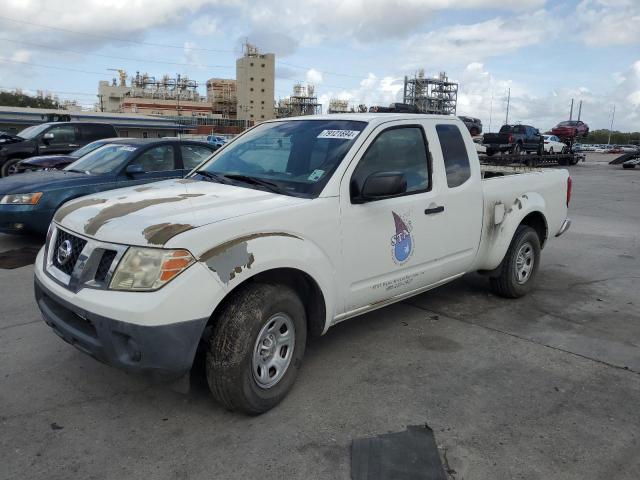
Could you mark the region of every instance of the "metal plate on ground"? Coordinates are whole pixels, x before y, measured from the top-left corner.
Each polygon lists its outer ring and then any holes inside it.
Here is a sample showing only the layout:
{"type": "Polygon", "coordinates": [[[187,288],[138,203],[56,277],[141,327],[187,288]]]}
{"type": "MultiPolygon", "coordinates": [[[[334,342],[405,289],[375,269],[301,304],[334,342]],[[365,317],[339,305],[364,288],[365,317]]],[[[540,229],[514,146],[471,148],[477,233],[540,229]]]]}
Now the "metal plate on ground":
{"type": "Polygon", "coordinates": [[[406,431],[381,435],[367,438],[357,439],[352,442],[351,475],[352,480],[447,480],[432,429],[425,425],[416,426],[408,426],[406,431]]]}

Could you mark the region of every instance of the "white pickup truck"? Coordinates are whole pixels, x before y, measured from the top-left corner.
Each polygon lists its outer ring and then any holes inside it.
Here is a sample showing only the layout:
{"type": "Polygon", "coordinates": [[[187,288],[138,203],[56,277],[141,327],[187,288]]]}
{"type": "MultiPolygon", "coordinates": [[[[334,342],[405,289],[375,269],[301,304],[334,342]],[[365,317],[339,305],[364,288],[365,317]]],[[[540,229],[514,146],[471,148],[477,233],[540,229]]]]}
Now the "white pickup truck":
{"type": "Polygon", "coordinates": [[[124,369],[170,379],[188,375],[198,350],[205,355],[206,375],[214,398],[230,409],[257,415],[275,406],[290,391],[303,359],[307,339],[322,334],[339,322],[420,293],[477,270],[487,275],[493,292],[506,297],[520,297],[530,290],[540,264],[541,249],[549,239],[563,233],[570,225],[567,215],[572,182],[566,170],[517,170],[481,168],[473,141],[463,123],[455,117],[406,114],[355,114],[291,118],[260,123],[221,148],[185,178],[106,192],[66,203],[57,212],[35,266],[35,294],[46,323],[66,341],[99,360],[124,369]]]}

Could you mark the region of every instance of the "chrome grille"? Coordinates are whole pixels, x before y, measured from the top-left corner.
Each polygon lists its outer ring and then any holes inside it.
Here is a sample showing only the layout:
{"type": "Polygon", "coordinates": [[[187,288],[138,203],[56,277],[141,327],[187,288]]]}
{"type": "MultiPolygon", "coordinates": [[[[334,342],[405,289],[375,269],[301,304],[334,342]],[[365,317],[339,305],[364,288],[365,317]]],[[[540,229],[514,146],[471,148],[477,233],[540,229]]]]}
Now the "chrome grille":
{"type": "Polygon", "coordinates": [[[86,240],[70,234],[64,230],[59,230],[53,249],[53,265],[67,275],[71,275],[78,259],[87,242],[86,240]],[[58,253],[60,248],[65,242],[69,242],[71,248],[71,252],[69,256],[62,259],[58,253]]]}
{"type": "Polygon", "coordinates": [[[84,288],[107,289],[115,269],[128,247],[124,245],[102,242],[70,232],[54,225],[45,248],[45,272],[52,278],[70,290],[77,291],[84,288]],[[70,242],[66,245],[67,259],[63,260],[64,254],[58,260],[58,251],[65,241],[70,242]]]}

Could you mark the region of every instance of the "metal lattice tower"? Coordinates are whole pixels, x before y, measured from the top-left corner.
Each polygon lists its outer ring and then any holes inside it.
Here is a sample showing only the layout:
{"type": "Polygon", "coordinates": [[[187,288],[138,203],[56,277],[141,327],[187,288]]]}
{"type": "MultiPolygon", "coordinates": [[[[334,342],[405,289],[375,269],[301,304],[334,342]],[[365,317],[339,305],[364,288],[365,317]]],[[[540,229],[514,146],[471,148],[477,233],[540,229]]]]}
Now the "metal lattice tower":
{"type": "Polygon", "coordinates": [[[437,78],[428,78],[424,76],[424,70],[420,69],[415,77],[411,78],[405,76],[403,102],[407,104],[414,105],[422,113],[449,115],[455,115],[456,111],[458,84],[449,80],[445,72],[441,72],[437,78]]]}

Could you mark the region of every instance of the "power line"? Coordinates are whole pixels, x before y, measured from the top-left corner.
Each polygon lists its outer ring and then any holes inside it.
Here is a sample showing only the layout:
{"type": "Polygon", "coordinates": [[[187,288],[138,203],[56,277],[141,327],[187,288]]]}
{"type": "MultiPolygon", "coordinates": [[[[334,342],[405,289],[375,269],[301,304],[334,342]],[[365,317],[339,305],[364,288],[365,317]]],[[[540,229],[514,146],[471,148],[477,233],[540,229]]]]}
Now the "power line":
{"type": "MultiPolygon", "coordinates": [[[[104,35],[67,29],[58,27],[20,20],[4,16],[0,16],[1,19],[13,22],[32,26],[75,34],[88,36],[122,42],[166,48],[171,48],[184,49],[184,46],[140,41],[125,39],[104,35]]],[[[234,50],[211,49],[207,48],[195,48],[195,47],[191,50],[205,51],[219,53],[234,53],[234,50]]]]}
{"type": "Polygon", "coordinates": [[[235,66],[223,65],[208,65],[196,63],[172,62],[166,61],[145,59],[125,57],[116,56],[96,53],[86,52],[68,49],[29,42],[13,40],[5,38],[0,38],[0,41],[4,41],[12,43],[22,44],[36,47],[88,56],[93,56],[107,58],[144,63],[144,62],[170,65],[187,66],[197,66],[209,68],[235,68],[235,66]]]}
{"type": "MultiPolygon", "coordinates": [[[[59,91],[52,90],[46,89],[34,89],[37,90],[41,90],[46,93],[62,94],[67,95],[81,95],[86,96],[97,97],[96,93],[77,92],[59,91]]],[[[19,87],[14,87],[0,86],[0,90],[10,91],[31,90],[35,90],[31,88],[19,87]]]]}
{"type": "MultiPolygon", "coordinates": [[[[132,40],[85,32],[68,29],[21,20],[16,19],[0,15],[0,19],[2,19],[17,23],[74,34],[89,36],[128,43],[158,47],[169,48],[173,48],[183,50],[187,48],[191,50],[218,53],[235,53],[234,50],[213,49],[198,47],[188,47],[176,45],[139,41],[132,40]]],[[[314,69],[323,74],[330,75],[361,79],[364,75],[357,75],[335,72],[327,70],[318,70],[313,67],[298,65],[280,61],[279,63],[282,65],[304,70],[314,69]]],[[[20,42],[4,39],[16,43],[22,43],[29,44],[26,42],[20,42]]],[[[214,66],[213,68],[236,68],[234,67],[220,67],[214,66]]],[[[86,52],[71,52],[73,53],[90,54],[86,52]]],[[[54,47],[40,46],[44,48],[52,48],[54,47]]],[[[135,61],[141,61],[136,59],[128,59],[135,61]]],[[[109,57],[116,58],[125,59],[121,57],[109,57]]],[[[209,67],[208,65],[200,65],[202,66],[209,67]]],[[[193,64],[195,67],[199,64],[193,64]]]]}
{"type": "Polygon", "coordinates": [[[111,77],[111,76],[102,72],[98,72],[90,71],[68,67],[60,67],[56,66],[39,64],[28,62],[19,61],[7,59],[0,59],[0,62],[6,62],[19,64],[37,67],[42,68],[57,69],[55,70],[69,71],[88,74],[94,74],[106,77],[111,77]]]}

